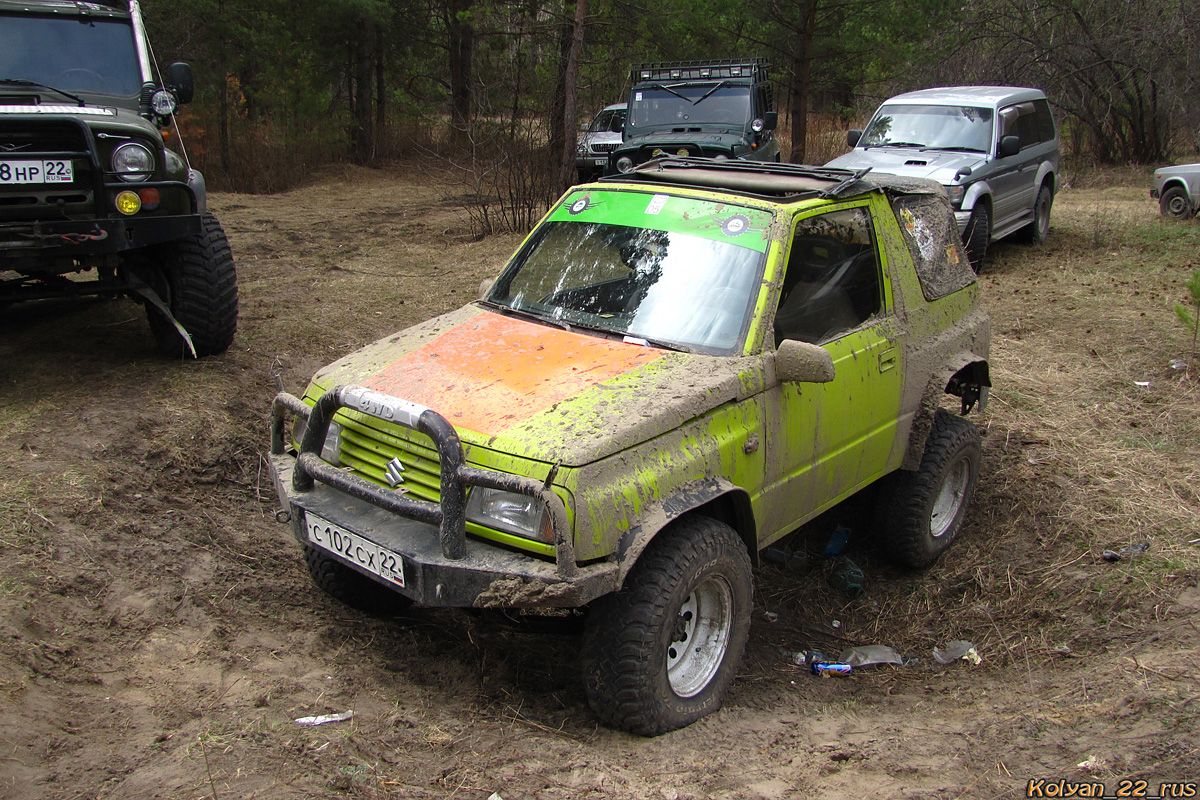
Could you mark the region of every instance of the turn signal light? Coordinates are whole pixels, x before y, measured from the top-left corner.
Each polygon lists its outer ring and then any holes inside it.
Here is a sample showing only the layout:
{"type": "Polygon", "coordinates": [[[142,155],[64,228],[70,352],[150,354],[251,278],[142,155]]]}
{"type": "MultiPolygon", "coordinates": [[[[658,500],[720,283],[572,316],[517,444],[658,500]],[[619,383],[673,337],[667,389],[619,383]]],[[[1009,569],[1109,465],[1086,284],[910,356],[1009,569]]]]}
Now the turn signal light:
{"type": "Polygon", "coordinates": [[[126,215],[132,215],[138,212],[142,206],[142,199],[133,191],[126,190],[117,194],[115,198],[115,206],[119,213],[126,215]]]}

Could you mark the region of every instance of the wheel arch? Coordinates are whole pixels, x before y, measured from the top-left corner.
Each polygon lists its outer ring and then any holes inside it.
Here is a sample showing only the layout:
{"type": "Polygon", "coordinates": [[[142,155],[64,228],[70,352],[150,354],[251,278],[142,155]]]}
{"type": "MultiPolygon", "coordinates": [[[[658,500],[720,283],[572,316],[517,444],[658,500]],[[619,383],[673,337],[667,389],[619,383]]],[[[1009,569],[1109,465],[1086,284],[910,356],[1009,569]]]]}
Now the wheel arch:
{"type": "Polygon", "coordinates": [[[975,353],[961,352],[947,360],[941,369],[934,373],[927,384],[914,417],[900,469],[914,470],[919,467],[932,424],[944,396],[948,394],[959,397],[962,401],[964,415],[976,404],[981,412],[986,407],[988,394],[991,385],[989,362],[975,353]]]}
{"type": "Polygon", "coordinates": [[[757,529],[749,496],[746,491],[724,478],[712,477],[686,484],[649,508],[621,539],[618,550],[618,584],[624,584],[626,577],[648,545],[656,536],[680,520],[693,516],[705,516],[726,524],[733,529],[745,546],[753,564],[758,564],[757,529]]]}
{"type": "Polygon", "coordinates": [[[983,205],[991,218],[992,214],[992,199],[993,193],[991,187],[985,179],[972,184],[968,189],[961,205],[961,211],[972,211],[979,205],[983,205]]]}

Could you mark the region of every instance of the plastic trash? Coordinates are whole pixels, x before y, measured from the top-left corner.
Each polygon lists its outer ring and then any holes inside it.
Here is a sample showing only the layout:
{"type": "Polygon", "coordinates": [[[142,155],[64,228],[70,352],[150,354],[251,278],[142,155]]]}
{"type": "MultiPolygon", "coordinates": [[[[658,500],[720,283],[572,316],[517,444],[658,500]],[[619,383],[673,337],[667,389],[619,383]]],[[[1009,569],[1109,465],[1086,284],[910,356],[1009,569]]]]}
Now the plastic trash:
{"type": "Polygon", "coordinates": [[[832,567],[827,578],[829,585],[851,598],[861,597],[865,592],[865,575],[861,568],[844,556],[836,556],[831,563],[832,567]]]}
{"type": "Polygon", "coordinates": [[[796,653],[792,655],[793,663],[806,669],[815,675],[823,677],[848,675],[852,672],[853,666],[843,661],[835,660],[819,650],[809,650],[796,653]]]}
{"type": "Polygon", "coordinates": [[[1105,561],[1114,562],[1145,553],[1149,546],[1149,542],[1144,542],[1134,545],[1128,546],[1119,551],[1105,550],[1102,553],[1102,557],[1105,561]]]}
{"type": "Polygon", "coordinates": [[[821,677],[842,676],[850,675],[854,668],[849,664],[837,662],[825,661],[820,661],[813,664],[812,669],[813,674],[821,677]]]}
{"type": "Polygon", "coordinates": [[[843,651],[838,660],[856,668],[888,664],[903,665],[904,661],[897,651],[887,645],[868,645],[849,648],[843,651]]]}
{"type": "Polygon", "coordinates": [[[947,665],[959,660],[965,660],[977,666],[982,660],[972,643],[964,640],[958,640],[947,643],[945,648],[934,647],[933,656],[940,664],[947,665]]]}
{"type": "Polygon", "coordinates": [[[778,613],[769,611],[765,611],[763,615],[764,619],[769,622],[773,623],[778,621],[779,617],[778,613]]]}
{"type": "Polygon", "coordinates": [[[825,548],[824,553],[826,557],[831,557],[840,554],[845,545],[848,540],[851,529],[842,525],[838,525],[832,533],[825,548]]]}
{"type": "Polygon", "coordinates": [[[354,715],[354,710],[348,710],[344,712],[317,716],[303,717],[295,720],[296,723],[305,726],[314,726],[334,722],[345,721],[351,719],[354,715]]]}
{"type": "Polygon", "coordinates": [[[1175,370],[1186,370],[1188,366],[1187,362],[1181,359],[1171,359],[1169,363],[1170,367],[1175,370]]]}

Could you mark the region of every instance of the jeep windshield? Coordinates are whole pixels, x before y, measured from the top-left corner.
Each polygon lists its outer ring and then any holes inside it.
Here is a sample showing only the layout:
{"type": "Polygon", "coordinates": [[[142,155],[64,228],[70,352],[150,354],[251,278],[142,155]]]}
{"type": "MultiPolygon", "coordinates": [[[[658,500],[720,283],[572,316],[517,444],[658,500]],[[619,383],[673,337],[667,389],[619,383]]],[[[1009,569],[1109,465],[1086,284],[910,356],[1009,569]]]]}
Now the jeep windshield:
{"type": "Polygon", "coordinates": [[[750,122],[751,108],[749,87],[707,82],[665,85],[655,84],[638,87],[633,94],[633,102],[629,108],[629,122],[630,134],[639,129],[643,131],[659,127],[693,127],[699,125],[725,125],[741,128],[750,122]]]}
{"type": "Polygon", "coordinates": [[[540,226],[505,269],[484,302],[490,306],[569,328],[578,328],[603,336],[690,351],[726,356],[740,351],[762,275],[770,213],[673,195],[591,191],[574,193],[540,226]]]}
{"type": "Polygon", "coordinates": [[[988,108],[930,105],[883,105],[858,142],[858,147],[906,147],[987,153],[991,150],[993,110],[988,108]]]}
{"type": "Polygon", "coordinates": [[[67,16],[48,17],[0,13],[0,85],[7,89],[17,85],[41,87],[60,93],[81,93],[128,97],[137,97],[141,89],[141,79],[132,28],[128,22],[95,17],[67,16]]]}

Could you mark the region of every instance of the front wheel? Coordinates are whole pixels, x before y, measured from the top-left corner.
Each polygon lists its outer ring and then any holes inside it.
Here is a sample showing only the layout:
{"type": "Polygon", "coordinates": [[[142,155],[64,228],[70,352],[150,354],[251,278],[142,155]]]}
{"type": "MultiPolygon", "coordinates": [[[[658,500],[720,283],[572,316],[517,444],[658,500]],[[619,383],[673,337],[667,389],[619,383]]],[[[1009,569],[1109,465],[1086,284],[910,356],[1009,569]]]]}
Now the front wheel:
{"type": "Polygon", "coordinates": [[[681,728],[719,709],[734,677],[748,638],[753,591],[750,560],[744,545],[731,527],[710,518],[694,517],[680,521],[654,538],[630,573],[621,591],[598,602],[589,613],[583,642],[582,657],[585,688],[591,707],[605,723],[640,735],[652,736],[681,728]]]}
{"type": "MultiPolygon", "coordinates": [[[[188,331],[198,357],[223,353],[230,345],[236,332],[238,309],[238,293],[234,260],[225,233],[214,215],[206,212],[202,219],[202,228],[199,234],[159,248],[156,253],[159,293],[174,317],[188,331]]],[[[191,355],[181,335],[159,310],[147,304],[148,319],[160,351],[169,356],[191,355]]]]}
{"type": "Polygon", "coordinates": [[[1190,219],[1193,214],[1192,206],[1186,190],[1182,187],[1175,185],[1164,191],[1160,200],[1160,211],[1162,215],[1182,220],[1190,219]]]}
{"type": "Polygon", "coordinates": [[[983,205],[977,205],[972,212],[963,236],[963,240],[971,267],[977,273],[981,270],[989,242],[990,232],[990,217],[987,207],[983,205]]]}
{"type": "Polygon", "coordinates": [[[940,408],[936,413],[919,468],[915,471],[898,471],[887,479],[880,497],[877,526],[884,538],[884,544],[896,561],[918,569],[933,564],[952,543],[960,531],[977,484],[981,457],[981,441],[977,426],[940,408]]]}
{"type": "Polygon", "coordinates": [[[305,546],[304,553],[306,566],[314,584],[331,597],[357,610],[377,616],[384,616],[402,611],[412,605],[412,600],[363,575],[315,547],[305,546]]]}

